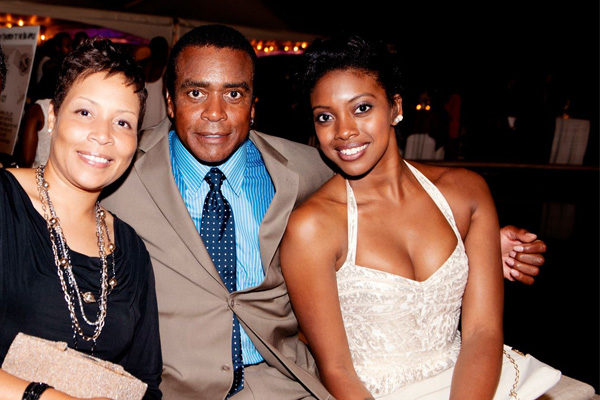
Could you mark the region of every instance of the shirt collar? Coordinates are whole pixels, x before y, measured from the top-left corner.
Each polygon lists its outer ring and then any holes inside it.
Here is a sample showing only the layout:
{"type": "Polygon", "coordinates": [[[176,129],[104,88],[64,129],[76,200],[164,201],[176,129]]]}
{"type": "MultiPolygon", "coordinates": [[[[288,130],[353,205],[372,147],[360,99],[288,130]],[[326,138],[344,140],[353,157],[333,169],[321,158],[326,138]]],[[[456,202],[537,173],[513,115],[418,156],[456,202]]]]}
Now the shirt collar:
{"type": "MultiPolygon", "coordinates": [[[[175,162],[174,163],[179,170],[187,188],[187,190],[193,193],[197,192],[204,181],[204,177],[213,166],[203,164],[196,159],[185,147],[173,129],[169,134],[171,141],[172,156],[175,162]]],[[[240,195],[247,162],[247,156],[248,138],[224,163],[217,166],[226,177],[225,181],[229,186],[236,196],[240,195]]]]}

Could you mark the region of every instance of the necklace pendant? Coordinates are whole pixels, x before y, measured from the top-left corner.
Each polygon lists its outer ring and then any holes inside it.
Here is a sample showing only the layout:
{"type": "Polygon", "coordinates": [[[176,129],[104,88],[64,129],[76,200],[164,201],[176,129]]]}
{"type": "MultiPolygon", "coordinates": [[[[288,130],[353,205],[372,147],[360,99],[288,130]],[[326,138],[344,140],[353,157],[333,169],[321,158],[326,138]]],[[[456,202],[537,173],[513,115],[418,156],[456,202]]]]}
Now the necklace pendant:
{"type": "Polygon", "coordinates": [[[82,294],[83,301],[88,304],[96,302],[96,300],[94,296],[91,292],[86,292],[82,294]]]}
{"type": "Polygon", "coordinates": [[[108,284],[110,285],[112,291],[112,289],[115,289],[113,288],[117,286],[117,281],[115,277],[113,277],[109,280],[108,284]]]}

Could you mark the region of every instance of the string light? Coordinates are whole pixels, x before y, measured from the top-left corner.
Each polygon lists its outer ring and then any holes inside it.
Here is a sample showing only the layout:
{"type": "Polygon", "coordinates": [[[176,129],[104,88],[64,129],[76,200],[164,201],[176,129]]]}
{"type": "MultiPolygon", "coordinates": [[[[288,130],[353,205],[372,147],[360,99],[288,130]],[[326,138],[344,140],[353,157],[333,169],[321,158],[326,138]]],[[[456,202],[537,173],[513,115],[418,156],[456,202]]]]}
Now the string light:
{"type": "Polygon", "coordinates": [[[418,111],[420,111],[422,109],[422,105],[421,104],[417,104],[416,109],[418,111]]]}
{"type": "Polygon", "coordinates": [[[21,19],[18,20],[18,24],[21,28],[24,24],[24,21],[21,19]]]}
{"type": "Polygon", "coordinates": [[[307,42],[277,41],[279,40],[262,40],[252,39],[250,42],[254,49],[258,55],[266,55],[286,53],[300,53],[308,47],[309,43],[307,42]]]}
{"type": "Polygon", "coordinates": [[[425,108],[426,111],[428,111],[432,108],[431,107],[430,105],[426,105],[425,108]]]}

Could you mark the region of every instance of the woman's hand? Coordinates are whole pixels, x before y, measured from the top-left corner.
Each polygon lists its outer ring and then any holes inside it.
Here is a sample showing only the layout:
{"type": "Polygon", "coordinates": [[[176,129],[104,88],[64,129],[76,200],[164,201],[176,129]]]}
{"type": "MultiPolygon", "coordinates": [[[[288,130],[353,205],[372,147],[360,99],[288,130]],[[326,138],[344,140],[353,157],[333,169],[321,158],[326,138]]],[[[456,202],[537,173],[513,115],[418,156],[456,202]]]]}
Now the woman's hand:
{"type": "Polygon", "coordinates": [[[72,397],[61,392],[54,390],[53,391],[47,390],[40,398],[40,400],[96,400],[114,400],[105,397],[87,398],[72,397]]]}
{"type": "MultiPolygon", "coordinates": [[[[0,400],[21,400],[24,392],[30,382],[17,377],[1,369],[0,370],[0,400]]],[[[71,396],[55,389],[49,388],[42,393],[39,400],[112,400],[104,397],[99,398],[83,399],[71,396]]]]}
{"type": "Polygon", "coordinates": [[[40,400],[113,400],[108,398],[103,397],[89,398],[81,398],[68,395],[55,389],[47,389],[40,398],[40,400]]]}
{"type": "Polygon", "coordinates": [[[542,254],[546,252],[547,246],[543,241],[537,239],[536,235],[524,229],[509,225],[504,227],[500,230],[501,248],[503,265],[504,277],[511,281],[517,280],[525,284],[530,285],[534,283],[535,277],[540,273],[540,268],[546,260],[542,254]]]}

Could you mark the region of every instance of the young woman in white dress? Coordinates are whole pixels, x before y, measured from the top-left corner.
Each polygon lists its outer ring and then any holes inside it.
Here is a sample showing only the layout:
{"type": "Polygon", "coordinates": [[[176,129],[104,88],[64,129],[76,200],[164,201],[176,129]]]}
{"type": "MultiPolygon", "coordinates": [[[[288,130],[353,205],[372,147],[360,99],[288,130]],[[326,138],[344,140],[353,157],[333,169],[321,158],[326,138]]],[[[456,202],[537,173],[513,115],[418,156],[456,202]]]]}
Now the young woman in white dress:
{"type": "Polygon", "coordinates": [[[413,386],[428,387],[428,380],[444,375],[451,381],[448,399],[493,399],[501,371],[503,341],[502,324],[503,298],[502,267],[496,210],[485,180],[473,172],[404,161],[399,154],[394,127],[402,120],[402,103],[397,82],[397,72],[385,48],[356,36],[316,42],[306,54],[305,87],[310,90],[310,99],[316,131],[323,154],[336,165],[339,173],[292,213],[281,249],[281,265],[296,316],[318,364],[321,379],[331,394],[339,400],[383,398],[389,399],[419,397],[418,389],[409,395],[413,386]]]}

